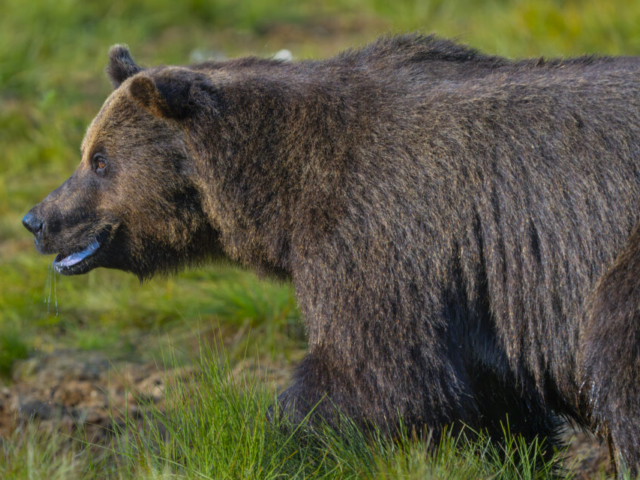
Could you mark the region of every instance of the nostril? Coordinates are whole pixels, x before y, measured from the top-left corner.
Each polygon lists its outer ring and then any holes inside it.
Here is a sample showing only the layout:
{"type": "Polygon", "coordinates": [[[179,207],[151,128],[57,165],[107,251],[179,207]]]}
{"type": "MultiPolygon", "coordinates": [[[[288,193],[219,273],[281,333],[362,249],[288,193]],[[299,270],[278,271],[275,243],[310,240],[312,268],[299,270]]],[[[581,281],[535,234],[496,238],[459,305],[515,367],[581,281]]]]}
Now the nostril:
{"type": "Polygon", "coordinates": [[[37,235],[41,233],[43,225],[43,222],[36,217],[33,213],[29,212],[23,218],[22,223],[32,234],[37,235]]]}

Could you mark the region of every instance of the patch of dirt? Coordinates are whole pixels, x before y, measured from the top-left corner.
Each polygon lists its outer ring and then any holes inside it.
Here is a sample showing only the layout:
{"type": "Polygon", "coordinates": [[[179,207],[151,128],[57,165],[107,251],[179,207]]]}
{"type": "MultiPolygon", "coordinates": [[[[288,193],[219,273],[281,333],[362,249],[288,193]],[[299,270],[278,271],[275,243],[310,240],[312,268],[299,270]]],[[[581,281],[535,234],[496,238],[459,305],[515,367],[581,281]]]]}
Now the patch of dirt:
{"type": "MultiPolygon", "coordinates": [[[[126,361],[110,361],[103,353],[82,351],[63,350],[17,362],[12,374],[13,385],[0,387],[0,438],[7,438],[13,430],[30,422],[38,422],[38,428],[71,433],[84,429],[87,440],[93,443],[104,443],[121,427],[125,426],[125,418],[134,419],[140,423],[144,422],[142,404],[155,404],[161,411],[164,407],[164,391],[167,384],[187,380],[193,372],[193,367],[166,369],[154,363],[137,363],[126,361]]],[[[248,372],[261,382],[266,382],[277,388],[288,378],[290,371],[255,366],[255,362],[244,361],[235,366],[232,375],[239,375],[248,372]]]]}
{"type": "Polygon", "coordinates": [[[600,443],[591,435],[577,429],[569,428],[562,437],[563,441],[569,445],[564,465],[567,469],[571,469],[575,473],[574,480],[590,480],[596,478],[614,478],[614,468],[610,461],[608,449],[604,443],[600,443]]]}
{"type": "MultiPolygon", "coordinates": [[[[142,424],[145,420],[139,402],[150,402],[164,409],[164,391],[167,384],[187,380],[193,372],[193,367],[165,369],[154,363],[137,363],[126,361],[110,361],[104,354],[95,352],[63,350],[18,362],[13,371],[11,386],[0,387],[0,440],[9,436],[14,429],[25,425],[30,421],[37,422],[39,428],[72,433],[82,428],[86,433],[86,439],[93,443],[106,443],[118,429],[125,425],[124,419],[126,415],[142,424]]],[[[576,480],[583,480],[612,475],[607,449],[590,436],[577,430],[568,429],[563,438],[570,445],[564,466],[573,468],[576,480]]],[[[254,362],[246,360],[235,365],[231,374],[240,378],[247,373],[259,382],[280,390],[285,386],[291,373],[291,368],[272,368],[258,365],[254,362]]]]}
{"type": "Polygon", "coordinates": [[[0,389],[0,437],[6,437],[16,428],[32,421],[37,421],[40,428],[55,430],[71,433],[81,428],[85,429],[88,441],[101,442],[107,439],[118,425],[123,427],[125,415],[137,419],[140,414],[138,402],[143,401],[162,405],[164,387],[167,382],[183,379],[191,373],[190,368],[161,370],[153,363],[139,364],[123,361],[111,362],[102,354],[93,352],[57,351],[53,353],[19,362],[12,373],[13,385],[0,389]]]}

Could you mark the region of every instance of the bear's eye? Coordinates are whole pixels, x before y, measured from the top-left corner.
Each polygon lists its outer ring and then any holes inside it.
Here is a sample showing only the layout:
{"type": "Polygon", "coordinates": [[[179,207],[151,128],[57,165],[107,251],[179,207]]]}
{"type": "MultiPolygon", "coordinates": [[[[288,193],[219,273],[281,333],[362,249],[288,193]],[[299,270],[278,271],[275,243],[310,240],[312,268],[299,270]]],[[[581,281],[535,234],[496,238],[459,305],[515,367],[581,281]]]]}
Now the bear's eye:
{"type": "Polygon", "coordinates": [[[107,162],[105,158],[100,155],[96,155],[94,158],[95,172],[99,174],[104,174],[107,168],[107,162]]]}

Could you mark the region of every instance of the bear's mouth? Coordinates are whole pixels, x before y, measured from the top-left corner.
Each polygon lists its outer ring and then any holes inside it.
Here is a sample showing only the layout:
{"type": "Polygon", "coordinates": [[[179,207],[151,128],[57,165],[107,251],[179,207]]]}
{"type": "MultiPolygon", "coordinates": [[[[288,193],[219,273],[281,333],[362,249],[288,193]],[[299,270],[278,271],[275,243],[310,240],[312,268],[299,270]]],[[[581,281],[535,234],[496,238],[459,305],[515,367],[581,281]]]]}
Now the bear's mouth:
{"type": "Polygon", "coordinates": [[[55,258],[53,262],[54,269],[59,273],[65,275],[73,275],[85,273],[92,269],[95,256],[107,239],[110,229],[108,228],[98,234],[86,247],[81,250],[67,254],[59,253],[55,258]]]}

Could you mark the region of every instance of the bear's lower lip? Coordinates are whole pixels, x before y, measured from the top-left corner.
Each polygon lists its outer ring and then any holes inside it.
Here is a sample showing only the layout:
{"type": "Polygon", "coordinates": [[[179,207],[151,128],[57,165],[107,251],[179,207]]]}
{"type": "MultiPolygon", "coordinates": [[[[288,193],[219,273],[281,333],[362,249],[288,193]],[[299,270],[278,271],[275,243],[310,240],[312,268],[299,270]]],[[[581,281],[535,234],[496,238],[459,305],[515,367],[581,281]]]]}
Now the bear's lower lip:
{"type": "Polygon", "coordinates": [[[81,250],[67,255],[59,254],[56,257],[53,262],[54,269],[59,273],[67,275],[71,275],[88,271],[87,267],[90,260],[101,247],[108,234],[108,230],[105,230],[92,241],[88,246],[81,250]]]}
{"type": "Polygon", "coordinates": [[[79,252],[75,252],[67,256],[63,256],[62,254],[58,254],[56,258],[53,263],[54,267],[58,270],[65,268],[69,268],[76,265],[96,252],[100,246],[97,240],[95,240],[87,247],[79,252]]]}

